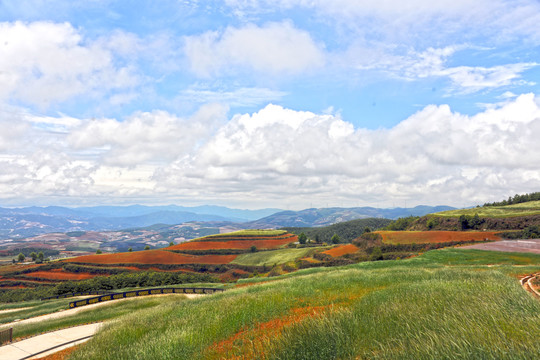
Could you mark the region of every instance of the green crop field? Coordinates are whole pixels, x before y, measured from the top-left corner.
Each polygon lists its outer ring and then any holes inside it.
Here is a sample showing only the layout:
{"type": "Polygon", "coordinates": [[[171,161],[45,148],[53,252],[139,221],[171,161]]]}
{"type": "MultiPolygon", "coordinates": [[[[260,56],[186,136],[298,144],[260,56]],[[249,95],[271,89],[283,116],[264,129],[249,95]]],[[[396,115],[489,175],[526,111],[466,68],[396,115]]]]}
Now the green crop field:
{"type": "Polygon", "coordinates": [[[325,249],[327,247],[319,247],[315,248],[284,249],[277,250],[255,252],[253,253],[248,253],[240,255],[230,263],[233,264],[251,266],[263,266],[265,265],[270,266],[276,264],[283,264],[304,257],[312,255],[315,252],[321,249],[325,249]]]}
{"type": "Polygon", "coordinates": [[[169,302],[132,312],[120,318],[74,352],[71,359],[220,359],[224,358],[311,359],[536,359],[540,353],[540,343],[536,335],[540,333],[540,302],[522,289],[514,274],[540,271],[539,255],[507,254],[457,249],[429,251],[421,256],[407,260],[367,262],[343,267],[307,269],[276,278],[269,282],[252,284],[218,294],[187,301],[169,302]],[[516,256],[509,262],[506,256],[516,256]]]}
{"type": "Polygon", "coordinates": [[[473,216],[477,214],[481,217],[510,217],[536,215],[540,213],[540,201],[533,201],[529,202],[526,202],[513,205],[501,206],[490,206],[466,209],[451,210],[437,213],[430,215],[449,217],[458,217],[462,215],[466,215],[473,216]]]}

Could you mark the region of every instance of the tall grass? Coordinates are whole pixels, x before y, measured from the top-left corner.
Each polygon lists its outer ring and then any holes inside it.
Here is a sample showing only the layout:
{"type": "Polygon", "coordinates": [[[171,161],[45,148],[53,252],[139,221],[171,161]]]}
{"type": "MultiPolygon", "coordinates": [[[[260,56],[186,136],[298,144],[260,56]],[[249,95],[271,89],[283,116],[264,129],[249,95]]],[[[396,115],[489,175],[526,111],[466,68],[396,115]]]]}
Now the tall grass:
{"type": "MultiPolygon", "coordinates": [[[[522,289],[516,280],[491,267],[474,265],[447,265],[441,260],[426,258],[403,261],[385,261],[361,264],[348,267],[302,271],[271,282],[246,287],[194,300],[175,303],[170,302],[125,316],[103,331],[72,355],[74,359],[218,359],[224,358],[319,359],[377,358],[382,359],[534,359],[540,354],[540,303],[522,289]]],[[[446,252],[447,261],[452,254],[446,252]]]]}
{"type": "Polygon", "coordinates": [[[96,308],[83,309],[80,313],[64,317],[53,319],[49,319],[44,321],[19,325],[15,324],[13,327],[13,335],[14,339],[29,336],[78,325],[109,320],[129,314],[136,313],[142,310],[146,310],[169,303],[177,303],[184,300],[186,296],[178,295],[164,295],[159,297],[130,299],[126,301],[112,302],[109,304],[96,308]]]}

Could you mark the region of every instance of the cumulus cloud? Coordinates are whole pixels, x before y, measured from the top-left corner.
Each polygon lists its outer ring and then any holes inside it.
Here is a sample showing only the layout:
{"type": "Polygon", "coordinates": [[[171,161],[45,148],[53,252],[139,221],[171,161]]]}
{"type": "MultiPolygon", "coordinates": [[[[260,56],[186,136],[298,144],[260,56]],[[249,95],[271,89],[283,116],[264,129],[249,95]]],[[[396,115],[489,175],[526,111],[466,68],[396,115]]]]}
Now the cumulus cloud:
{"type": "Polygon", "coordinates": [[[79,95],[96,96],[113,89],[124,89],[133,87],[140,81],[133,67],[128,64],[120,65],[116,64],[115,52],[128,53],[134,39],[114,34],[112,43],[103,40],[93,41],[86,41],[80,31],[68,23],[35,22],[27,23],[18,21],[11,23],[0,23],[0,99],[20,101],[29,104],[45,107],[54,102],[60,102],[79,95]],[[115,49],[110,48],[111,43],[115,45],[115,49]]]}
{"type": "Polygon", "coordinates": [[[358,128],[335,113],[319,114],[269,105],[252,114],[238,114],[226,121],[226,109],[217,105],[204,106],[190,118],[181,118],[163,111],[136,113],[122,121],[111,119],[90,120],[58,117],[21,116],[26,131],[13,133],[20,145],[0,154],[0,165],[4,170],[0,176],[0,195],[4,200],[63,196],[102,199],[142,199],[159,196],[163,200],[191,199],[212,203],[220,202],[245,206],[282,206],[289,204],[295,208],[314,206],[352,206],[379,201],[379,206],[391,206],[396,200],[432,204],[469,205],[507,196],[511,193],[535,191],[540,180],[537,160],[540,156],[540,99],[531,93],[508,98],[505,102],[471,116],[455,112],[447,105],[429,105],[391,128],[375,129],[358,128]]]}
{"type": "Polygon", "coordinates": [[[356,129],[338,116],[295,111],[271,104],[257,113],[236,116],[196,153],[156,172],[155,180],[162,188],[181,183],[184,188],[199,192],[203,188],[222,198],[243,193],[245,197],[263,198],[274,201],[284,196],[306,204],[311,195],[319,199],[333,199],[333,203],[346,202],[350,204],[366,194],[380,198],[411,198],[428,203],[456,203],[457,198],[465,204],[513,191],[534,190],[521,188],[523,182],[514,180],[525,176],[532,185],[540,176],[535,160],[540,157],[540,146],[537,141],[537,135],[540,131],[540,108],[538,99],[529,93],[502,107],[485,111],[474,116],[468,116],[452,112],[448,106],[429,106],[392,128],[375,130],[356,129]],[[450,198],[445,197],[447,193],[457,194],[450,198]]]}
{"type": "Polygon", "coordinates": [[[194,116],[188,119],[180,118],[164,111],[156,111],[136,114],[123,121],[119,121],[115,119],[99,119],[88,121],[73,130],[68,137],[69,144],[76,150],[93,149],[101,153],[102,159],[106,164],[133,166],[140,163],[163,161],[170,161],[189,151],[207,138],[224,118],[227,109],[222,106],[210,104],[202,107],[194,116]]]}
{"type": "Polygon", "coordinates": [[[228,27],[222,32],[212,31],[199,35],[185,37],[185,52],[193,71],[200,76],[206,77],[229,71],[231,67],[236,71],[244,71],[248,69],[259,73],[270,74],[294,74],[304,72],[310,69],[319,67],[324,64],[324,54],[321,46],[314,41],[308,32],[296,28],[288,22],[270,23],[263,26],[249,24],[240,28],[228,27]]]}

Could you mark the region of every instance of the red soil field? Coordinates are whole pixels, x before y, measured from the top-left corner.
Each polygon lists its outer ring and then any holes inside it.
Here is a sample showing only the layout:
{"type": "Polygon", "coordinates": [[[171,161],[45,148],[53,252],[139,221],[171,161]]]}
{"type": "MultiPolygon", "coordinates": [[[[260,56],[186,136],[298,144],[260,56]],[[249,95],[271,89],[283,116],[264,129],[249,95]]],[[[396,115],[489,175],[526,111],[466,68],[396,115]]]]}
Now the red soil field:
{"type": "Polygon", "coordinates": [[[275,249],[289,243],[297,241],[297,236],[277,239],[273,238],[252,240],[213,241],[191,241],[169,247],[166,249],[175,250],[207,250],[230,249],[248,249],[252,246],[255,246],[259,249],[275,249]]]}
{"type": "Polygon", "coordinates": [[[393,244],[410,244],[414,243],[418,244],[429,243],[439,243],[457,241],[474,241],[497,240],[501,240],[501,237],[494,232],[482,231],[375,231],[382,236],[384,243],[393,244]]]}
{"type": "Polygon", "coordinates": [[[15,264],[9,264],[11,265],[0,266],[0,274],[10,273],[16,271],[20,271],[41,266],[42,265],[36,264],[27,265],[15,264]]]}
{"type": "Polygon", "coordinates": [[[357,252],[359,250],[355,245],[351,244],[346,244],[348,245],[341,245],[337,247],[324,251],[323,254],[327,254],[332,256],[333,257],[338,257],[342,256],[346,254],[349,254],[357,252]]]}
{"type": "Polygon", "coordinates": [[[61,269],[53,269],[55,270],[44,271],[40,271],[24,274],[29,277],[50,280],[82,280],[92,278],[98,276],[98,274],[82,273],[73,273],[65,272],[61,269]]]}
{"type": "Polygon", "coordinates": [[[267,322],[257,324],[253,329],[242,330],[229,338],[215,344],[207,349],[211,353],[216,353],[227,359],[235,359],[254,358],[258,355],[264,353],[264,347],[281,335],[284,328],[303,321],[305,318],[318,316],[328,311],[328,306],[307,306],[309,307],[296,308],[292,309],[286,316],[274,319],[267,322]],[[241,352],[248,356],[239,358],[232,355],[239,347],[243,350],[241,352]],[[254,350],[258,351],[255,354],[254,350]]]}
{"type": "Polygon", "coordinates": [[[112,254],[90,255],[82,256],[66,260],[64,262],[83,263],[108,264],[226,264],[234,260],[237,255],[204,255],[200,256],[190,255],[184,255],[162,250],[146,250],[142,251],[112,254]]]}
{"type": "Polygon", "coordinates": [[[217,236],[215,235],[211,235],[206,237],[195,239],[193,240],[198,242],[203,241],[223,241],[236,240],[243,241],[262,240],[283,239],[297,236],[291,233],[284,233],[284,234],[272,236],[256,235],[245,235],[241,236],[241,235],[237,236],[233,235],[221,235],[217,236]]]}

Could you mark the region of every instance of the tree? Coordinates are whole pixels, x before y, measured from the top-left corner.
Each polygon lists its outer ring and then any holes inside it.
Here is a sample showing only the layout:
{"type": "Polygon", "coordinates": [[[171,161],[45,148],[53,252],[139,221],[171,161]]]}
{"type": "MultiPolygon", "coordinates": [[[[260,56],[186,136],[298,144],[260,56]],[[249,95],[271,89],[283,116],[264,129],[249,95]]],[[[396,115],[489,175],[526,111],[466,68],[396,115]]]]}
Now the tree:
{"type": "Polygon", "coordinates": [[[333,244],[337,244],[340,243],[340,237],[336,234],[334,234],[331,239],[331,241],[333,244]]]}
{"type": "Polygon", "coordinates": [[[44,260],[44,254],[41,250],[38,254],[38,259],[42,261],[44,260]]]}
{"type": "Polygon", "coordinates": [[[150,249],[149,245],[146,245],[144,249],[145,250],[149,250],[150,249]]]}
{"type": "Polygon", "coordinates": [[[250,247],[250,251],[253,253],[257,251],[257,247],[254,245],[250,247]]]}
{"type": "Polygon", "coordinates": [[[19,253],[18,256],[18,261],[21,262],[25,260],[25,255],[23,253],[19,253]]]}
{"type": "Polygon", "coordinates": [[[98,249],[96,252],[96,254],[102,254],[102,250],[98,249]]]}
{"type": "Polygon", "coordinates": [[[307,238],[307,237],[303,231],[298,237],[298,240],[300,244],[306,244],[307,238]]]}
{"type": "Polygon", "coordinates": [[[128,252],[132,252],[133,251],[132,247],[129,247],[128,250],[128,252]]]}
{"type": "Polygon", "coordinates": [[[31,252],[30,257],[33,259],[31,260],[35,262],[37,258],[37,256],[36,252],[31,252]]]}
{"type": "Polygon", "coordinates": [[[169,246],[173,246],[174,244],[174,243],[172,240],[169,244],[169,246]]]}
{"type": "Polygon", "coordinates": [[[320,243],[320,239],[318,234],[316,234],[315,237],[315,243],[320,243]]]}
{"type": "Polygon", "coordinates": [[[372,261],[382,260],[383,258],[383,256],[382,251],[380,247],[377,246],[373,248],[373,249],[369,259],[372,261]]]}
{"type": "Polygon", "coordinates": [[[371,229],[370,228],[366,226],[364,230],[364,233],[370,233],[371,231],[371,229]]]}

